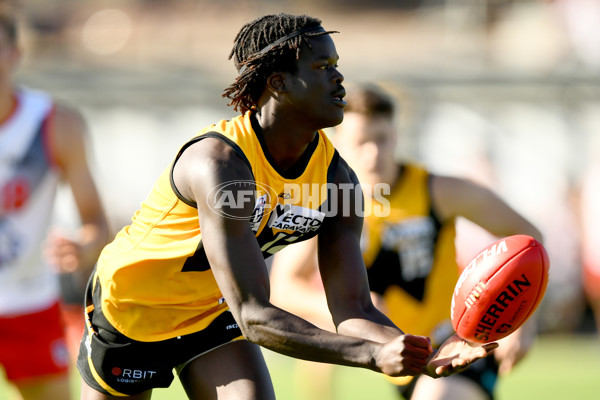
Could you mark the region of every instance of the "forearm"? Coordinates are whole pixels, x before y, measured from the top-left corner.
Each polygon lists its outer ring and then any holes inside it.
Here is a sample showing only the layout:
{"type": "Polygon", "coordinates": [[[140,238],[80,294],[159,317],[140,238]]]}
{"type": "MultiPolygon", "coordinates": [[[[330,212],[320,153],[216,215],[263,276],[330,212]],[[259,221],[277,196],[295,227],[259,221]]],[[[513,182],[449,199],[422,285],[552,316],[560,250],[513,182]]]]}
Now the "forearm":
{"type": "Polygon", "coordinates": [[[403,333],[400,329],[393,324],[390,319],[376,308],[373,305],[360,316],[346,319],[337,324],[337,332],[344,335],[358,337],[373,341],[380,343],[384,343],[389,341],[403,333]]]}
{"type": "Polygon", "coordinates": [[[377,353],[383,345],[362,338],[336,334],[320,329],[305,320],[276,307],[272,306],[256,306],[247,308],[242,314],[240,327],[247,339],[268,349],[289,356],[312,361],[359,367],[381,372],[381,366],[377,365],[377,353]]]}
{"type": "Polygon", "coordinates": [[[104,221],[100,221],[96,223],[89,223],[85,224],[78,229],[77,236],[77,242],[79,247],[80,267],[81,271],[90,271],[95,264],[103,248],[108,243],[109,233],[108,224],[104,221]]]}
{"type": "MultiPolygon", "coordinates": [[[[221,248],[219,252],[206,251],[211,264],[215,278],[245,338],[250,341],[273,351],[289,356],[313,361],[365,368],[381,372],[383,368],[376,360],[383,345],[376,342],[355,337],[339,335],[319,328],[305,320],[274,305],[270,302],[268,274],[261,255],[258,251],[251,251],[253,246],[257,247],[254,237],[250,237],[251,233],[245,228],[239,232],[230,231],[225,240],[216,240],[216,234],[206,238],[204,245],[207,250],[221,248]],[[227,256],[214,256],[219,253],[227,256]],[[242,253],[239,249],[247,250],[242,253]]],[[[381,356],[382,364],[391,363],[381,356]]]]}

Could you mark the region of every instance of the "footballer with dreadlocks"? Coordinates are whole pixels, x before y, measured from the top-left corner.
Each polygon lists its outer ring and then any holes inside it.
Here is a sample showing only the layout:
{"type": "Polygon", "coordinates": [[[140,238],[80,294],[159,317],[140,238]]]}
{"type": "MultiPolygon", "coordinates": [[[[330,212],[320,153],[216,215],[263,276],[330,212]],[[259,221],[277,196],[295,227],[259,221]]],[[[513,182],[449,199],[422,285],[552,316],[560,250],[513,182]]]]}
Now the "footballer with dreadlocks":
{"type": "Polygon", "coordinates": [[[261,17],[244,25],[237,35],[231,55],[239,73],[234,83],[223,92],[240,115],[208,126],[181,147],[173,162],[165,168],[132,220],[102,252],[86,291],[87,328],[80,349],[78,367],[83,378],[81,399],[150,399],[153,388],[170,386],[175,368],[189,399],[275,399],[274,389],[259,346],[293,357],[316,361],[365,368],[393,376],[427,374],[436,377],[452,374],[487,354],[495,345],[471,347],[465,343],[441,348],[435,354],[427,337],[405,334],[373,306],[359,244],[362,222],[362,193],[355,175],[321,130],[339,124],[343,118],[345,92],[337,65],[338,55],[331,35],[315,17],[280,14],[261,17]],[[270,303],[268,270],[264,260],[286,246],[318,235],[322,278],[337,333],[327,332],[270,303]]]}

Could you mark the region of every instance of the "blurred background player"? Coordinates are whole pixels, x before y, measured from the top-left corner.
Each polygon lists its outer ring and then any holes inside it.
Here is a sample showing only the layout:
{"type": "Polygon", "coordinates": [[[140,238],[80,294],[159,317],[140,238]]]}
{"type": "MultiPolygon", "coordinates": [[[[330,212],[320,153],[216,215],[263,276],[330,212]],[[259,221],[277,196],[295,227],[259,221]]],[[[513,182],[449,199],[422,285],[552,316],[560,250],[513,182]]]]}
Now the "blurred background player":
{"type": "MultiPolygon", "coordinates": [[[[394,120],[394,103],[391,96],[375,85],[361,85],[349,89],[343,123],[335,127],[333,142],[357,174],[365,193],[365,218],[361,246],[374,302],[395,323],[413,332],[431,337],[435,345],[439,345],[453,332],[449,318],[451,295],[460,272],[456,259],[456,220],[460,215],[499,237],[526,233],[541,241],[541,234],[534,226],[488,189],[465,179],[431,174],[426,169],[411,163],[398,163],[395,156],[397,136],[394,120]],[[389,185],[391,192],[380,202],[381,191],[377,184],[389,185]],[[389,202],[389,213],[377,214],[377,207],[386,207],[389,202]]],[[[420,399],[492,399],[498,370],[505,374],[523,357],[532,343],[534,333],[533,324],[529,323],[504,341],[491,357],[477,362],[465,371],[451,377],[436,380],[423,376],[417,379],[405,378],[393,380],[405,398],[420,399]]],[[[286,248],[275,256],[271,269],[272,301],[281,307],[296,313],[323,328],[334,330],[320,282],[316,255],[317,241],[312,239],[286,248]]],[[[329,367],[311,364],[305,372],[310,371],[310,387],[322,393],[331,393],[329,367]]]]}
{"type": "Polygon", "coordinates": [[[70,399],[68,370],[72,364],[67,348],[64,316],[71,322],[72,346],[79,342],[83,329],[83,286],[101,249],[108,239],[108,225],[99,196],[86,159],[86,125],[79,113],[55,102],[48,94],[14,84],[13,75],[20,59],[20,50],[17,43],[16,18],[11,10],[3,8],[0,14],[0,366],[23,399],[70,399]],[[74,237],[67,237],[58,230],[50,229],[56,192],[61,180],[69,185],[77,206],[82,225],[74,237]],[[61,281],[68,284],[78,302],[74,307],[61,301],[61,281]]]}

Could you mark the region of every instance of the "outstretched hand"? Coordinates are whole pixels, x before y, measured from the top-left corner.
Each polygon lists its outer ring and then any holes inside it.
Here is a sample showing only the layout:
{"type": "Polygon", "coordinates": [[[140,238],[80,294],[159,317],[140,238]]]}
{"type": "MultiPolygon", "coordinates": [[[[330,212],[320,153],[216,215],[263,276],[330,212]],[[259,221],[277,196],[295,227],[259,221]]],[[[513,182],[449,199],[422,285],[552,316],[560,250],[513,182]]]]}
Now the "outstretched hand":
{"type": "Polygon", "coordinates": [[[480,345],[475,343],[471,344],[454,334],[443,343],[437,351],[433,354],[424,371],[425,374],[434,378],[448,376],[461,371],[477,360],[485,357],[498,347],[498,343],[494,342],[480,345]]]}

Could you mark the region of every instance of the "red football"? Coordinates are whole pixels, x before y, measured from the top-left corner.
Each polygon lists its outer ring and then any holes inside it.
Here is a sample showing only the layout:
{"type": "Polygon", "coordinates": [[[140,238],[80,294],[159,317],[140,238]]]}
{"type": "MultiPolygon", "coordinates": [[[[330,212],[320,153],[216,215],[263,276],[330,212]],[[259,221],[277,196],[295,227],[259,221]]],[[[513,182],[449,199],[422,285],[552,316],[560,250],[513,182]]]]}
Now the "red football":
{"type": "Polygon", "coordinates": [[[453,326],[458,336],[468,341],[480,343],[492,342],[505,337],[515,331],[533,314],[544,295],[548,283],[549,261],[547,253],[542,244],[528,235],[515,235],[500,239],[475,256],[461,274],[456,284],[451,303],[451,317],[453,326]]]}

